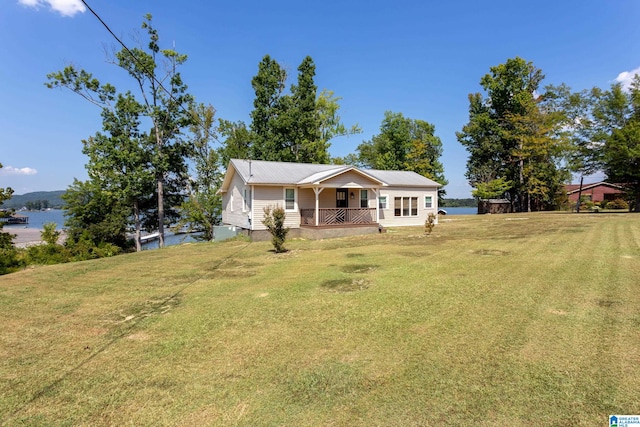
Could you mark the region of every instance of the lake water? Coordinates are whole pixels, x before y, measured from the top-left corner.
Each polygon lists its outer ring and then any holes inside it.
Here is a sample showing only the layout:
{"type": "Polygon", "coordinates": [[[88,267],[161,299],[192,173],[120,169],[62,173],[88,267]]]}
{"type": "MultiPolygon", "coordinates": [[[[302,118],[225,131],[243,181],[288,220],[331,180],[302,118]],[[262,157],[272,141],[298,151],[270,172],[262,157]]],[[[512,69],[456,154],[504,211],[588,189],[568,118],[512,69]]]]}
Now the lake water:
{"type": "Polygon", "coordinates": [[[449,215],[476,215],[477,213],[477,207],[442,207],[439,209],[442,209],[446,211],[448,216],[449,215]]]}
{"type": "MultiPolygon", "coordinates": [[[[64,223],[66,218],[63,210],[48,210],[46,211],[20,211],[18,214],[29,217],[29,223],[24,225],[5,225],[4,227],[5,231],[10,232],[12,228],[18,228],[43,229],[45,224],[50,223],[56,223],[56,229],[60,230],[64,228],[64,223]]],[[[197,241],[189,234],[183,234],[175,235],[168,230],[165,234],[165,245],[169,246],[182,243],[197,241]]],[[[154,249],[158,247],[158,241],[154,240],[143,244],[143,249],[154,249]]]]}

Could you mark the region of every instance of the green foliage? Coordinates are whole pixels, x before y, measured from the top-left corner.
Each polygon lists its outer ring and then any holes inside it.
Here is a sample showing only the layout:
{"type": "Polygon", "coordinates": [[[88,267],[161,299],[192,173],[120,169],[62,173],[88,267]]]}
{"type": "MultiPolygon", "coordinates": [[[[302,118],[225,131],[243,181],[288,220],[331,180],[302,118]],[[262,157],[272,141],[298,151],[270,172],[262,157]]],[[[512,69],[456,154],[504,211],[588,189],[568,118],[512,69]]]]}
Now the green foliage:
{"type": "Polygon", "coordinates": [[[435,225],[436,215],[432,212],[430,213],[429,213],[426,220],[425,221],[425,227],[424,225],[425,230],[425,234],[430,235],[432,232],[436,224],[435,225]]]}
{"type": "MultiPolygon", "coordinates": [[[[5,250],[9,250],[13,249],[13,242],[12,242],[14,235],[2,231],[3,229],[4,223],[1,219],[10,217],[14,212],[11,210],[0,210],[0,245],[0,249],[5,250]]],[[[0,206],[7,200],[11,198],[13,193],[13,189],[9,188],[0,188],[0,206]]],[[[3,166],[0,162],[0,170],[3,166]]],[[[7,257],[11,254],[6,254],[7,257]]]]}
{"type": "Polygon", "coordinates": [[[474,198],[469,198],[457,199],[453,198],[451,199],[443,199],[439,204],[440,207],[473,207],[473,208],[477,207],[477,200],[474,198]]]}
{"type": "Polygon", "coordinates": [[[90,246],[97,246],[104,242],[112,244],[122,248],[128,248],[127,225],[131,211],[129,207],[113,193],[104,189],[94,181],[88,181],[84,182],[75,180],[64,195],[66,220],[65,225],[67,229],[67,244],[72,245],[82,240],[90,242],[90,246]]]}
{"type": "Polygon", "coordinates": [[[194,148],[192,157],[195,167],[195,174],[190,181],[189,192],[189,197],[180,207],[181,218],[176,225],[177,229],[185,227],[189,232],[201,230],[202,234],[193,236],[199,239],[210,241],[214,239],[214,227],[221,222],[222,204],[221,197],[217,192],[221,183],[221,171],[220,156],[218,152],[212,148],[210,144],[216,137],[213,127],[214,125],[215,110],[212,106],[199,105],[192,110],[194,118],[194,123],[191,128],[193,137],[192,142],[194,148]]]}
{"type": "Polygon", "coordinates": [[[481,84],[487,95],[486,99],[479,93],[469,94],[469,121],[457,135],[458,140],[469,152],[466,175],[471,185],[477,189],[479,194],[486,193],[486,186],[491,190],[494,180],[501,179],[503,183],[512,182],[511,186],[505,189],[506,195],[520,210],[543,209],[553,206],[558,192],[562,190],[562,183],[569,178],[563,162],[569,150],[568,136],[564,130],[570,121],[564,105],[559,101],[561,89],[550,87],[545,93],[538,95],[538,88],[545,75],[531,63],[517,57],[490,69],[490,73],[481,78],[481,84]]]}
{"type": "Polygon", "coordinates": [[[627,210],[629,209],[629,205],[625,200],[621,199],[616,199],[612,201],[609,201],[606,205],[606,209],[619,210],[627,210]]]}
{"type": "Polygon", "coordinates": [[[272,243],[276,253],[286,252],[286,248],[284,246],[287,235],[289,231],[289,228],[284,226],[286,217],[284,208],[277,206],[275,208],[268,206],[263,209],[264,213],[264,218],[261,222],[265,225],[272,236],[272,243]]]}
{"type": "Polygon", "coordinates": [[[25,260],[28,265],[51,265],[69,262],[73,259],[70,252],[64,245],[52,244],[47,243],[47,244],[36,245],[28,247],[27,251],[27,255],[25,260]]]}
{"type": "Polygon", "coordinates": [[[471,192],[473,196],[483,200],[491,199],[496,198],[500,198],[513,187],[513,181],[505,181],[505,179],[501,177],[487,182],[478,182],[476,185],[476,189],[471,192]]]}
{"type": "Polygon", "coordinates": [[[314,81],[316,68],[311,56],[305,57],[298,68],[297,84],[291,85],[289,93],[285,93],[287,74],[277,61],[266,55],[259,64],[257,75],[252,80],[252,86],[255,92],[254,107],[251,116],[250,130],[241,122],[235,123],[220,121],[220,132],[227,137],[221,153],[225,164],[232,158],[250,158],[260,160],[313,163],[327,163],[331,161],[329,154],[330,140],[338,136],[350,135],[361,132],[357,124],[348,128],[342,123],[338,114],[340,98],[330,91],[324,90],[318,95],[316,85],[314,81]]]}
{"type": "MultiPolygon", "coordinates": [[[[431,179],[443,185],[447,184],[444,174],[444,169],[440,160],[443,150],[441,139],[434,135],[435,127],[426,121],[415,119],[405,118],[402,113],[395,113],[387,111],[380,127],[380,134],[374,135],[370,141],[366,141],[358,146],[358,161],[363,166],[375,169],[388,170],[401,170],[412,171],[431,179]]],[[[440,196],[446,194],[441,189],[440,196]]]]}
{"type": "Polygon", "coordinates": [[[186,181],[188,176],[187,159],[193,149],[182,137],[183,132],[192,122],[192,117],[185,107],[193,103],[193,97],[187,93],[187,87],[177,70],[188,58],[171,49],[160,49],[158,31],[152,26],[151,15],[146,15],[141,27],[146,31],[149,42],[146,50],[141,48],[125,49],[116,52],[112,62],[130,75],[140,92],[140,101],[129,92],[121,94],[110,84],[102,84],[88,72],[69,66],[59,72],[48,74],[47,88],[66,87],[102,109],[103,127],[104,133],[98,133],[84,142],[83,153],[89,156],[88,173],[97,186],[101,186],[130,211],[125,224],[132,223],[136,233],[136,248],[140,250],[139,236],[142,227],[158,229],[160,236],[159,246],[164,246],[164,223],[177,215],[173,207],[184,201],[186,181]],[[152,125],[149,134],[139,131],[141,117],[147,117],[152,125]],[[149,196],[155,190],[155,197],[149,196]]]}
{"type": "Polygon", "coordinates": [[[56,230],[57,224],[53,222],[50,222],[43,225],[43,230],[41,233],[41,237],[44,242],[49,245],[53,245],[57,244],[59,238],[62,232],[56,230]]]}

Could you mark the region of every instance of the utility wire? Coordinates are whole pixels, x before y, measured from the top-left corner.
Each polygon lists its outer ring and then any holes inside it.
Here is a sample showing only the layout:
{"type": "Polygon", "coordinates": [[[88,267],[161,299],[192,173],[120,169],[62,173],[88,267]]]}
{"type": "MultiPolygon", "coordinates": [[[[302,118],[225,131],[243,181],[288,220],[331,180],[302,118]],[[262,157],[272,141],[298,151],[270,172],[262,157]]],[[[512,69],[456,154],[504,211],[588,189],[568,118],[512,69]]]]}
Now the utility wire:
{"type": "MultiPolygon", "coordinates": [[[[98,20],[113,37],[123,48],[142,69],[144,73],[158,85],[170,98],[174,102],[179,105],[182,110],[189,114],[190,113],[188,109],[184,107],[184,105],[176,100],[173,96],[155,76],[137,57],[125,44],[110,28],[106,23],[88,4],[85,0],[80,0],[87,8],[98,20]]],[[[198,125],[202,125],[201,121],[198,118],[198,125]]]]}

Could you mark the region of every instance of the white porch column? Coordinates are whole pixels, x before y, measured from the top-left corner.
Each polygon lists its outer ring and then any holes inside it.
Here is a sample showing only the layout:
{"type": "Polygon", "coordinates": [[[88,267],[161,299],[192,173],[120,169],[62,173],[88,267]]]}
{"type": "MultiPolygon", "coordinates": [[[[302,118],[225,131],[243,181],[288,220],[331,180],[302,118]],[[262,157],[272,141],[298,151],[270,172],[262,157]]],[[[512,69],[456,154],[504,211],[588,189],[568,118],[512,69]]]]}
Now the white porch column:
{"type": "Polygon", "coordinates": [[[313,188],[315,195],[315,226],[319,226],[319,194],[323,191],[324,187],[313,187],[313,188]]]}
{"type": "Polygon", "coordinates": [[[379,189],[372,188],[372,190],[376,196],[376,222],[379,223],[379,189]]]}

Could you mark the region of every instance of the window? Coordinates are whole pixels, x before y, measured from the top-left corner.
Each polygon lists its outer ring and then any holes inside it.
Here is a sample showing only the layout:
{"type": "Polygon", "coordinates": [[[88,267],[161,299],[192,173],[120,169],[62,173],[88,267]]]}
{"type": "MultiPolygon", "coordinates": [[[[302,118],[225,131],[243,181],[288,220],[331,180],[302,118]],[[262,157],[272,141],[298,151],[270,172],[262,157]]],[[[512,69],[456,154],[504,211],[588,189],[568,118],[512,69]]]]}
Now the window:
{"type": "Polygon", "coordinates": [[[368,208],[368,190],[360,190],[360,207],[363,208],[368,208]]]}
{"type": "Polygon", "coordinates": [[[293,188],[286,188],[285,191],[285,210],[294,210],[295,208],[295,189],[293,188]]]}
{"type": "Polygon", "coordinates": [[[250,208],[251,190],[250,188],[244,188],[243,193],[243,212],[247,212],[250,208]]]}
{"type": "Polygon", "coordinates": [[[418,214],[417,204],[418,198],[416,197],[394,197],[394,215],[403,217],[407,216],[417,216],[418,214]]]}
{"type": "Polygon", "coordinates": [[[432,208],[433,206],[433,197],[431,196],[425,196],[425,200],[424,207],[427,208],[432,208]]]}
{"type": "Polygon", "coordinates": [[[388,199],[386,195],[382,195],[384,196],[379,196],[379,209],[387,209],[387,201],[388,199]]]}

